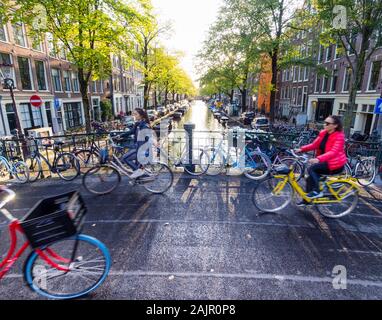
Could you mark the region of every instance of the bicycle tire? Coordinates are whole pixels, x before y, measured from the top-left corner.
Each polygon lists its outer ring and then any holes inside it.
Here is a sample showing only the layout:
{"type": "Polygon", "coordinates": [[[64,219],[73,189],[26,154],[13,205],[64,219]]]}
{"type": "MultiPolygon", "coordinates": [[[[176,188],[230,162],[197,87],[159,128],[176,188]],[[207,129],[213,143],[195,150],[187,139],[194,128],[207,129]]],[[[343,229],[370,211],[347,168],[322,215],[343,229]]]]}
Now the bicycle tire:
{"type": "Polygon", "coordinates": [[[218,151],[214,148],[209,148],[204,150],[204,151],[207,155],[209,164],[207,169],[206,174],[210,176],[216,176],[220,174],[225,170],[226,164],[226,159],[222,153],[222,152],[218,151]]]}
{"type": "Polygon", "coordinates": [[[78,258],[69,267],[73,269],[68,272],[59,270],[52,267],[34,251],[31,252],[24,265],[24,279],[31,290],[43,296],[53,299],[72,299],[81,297],[97,289],[105,280],[110,270],[111,264],[111,259],[109,251],[105,245],[97,239],[80,233],[79,235],[56,242],[41,250],[43,251],[52,250],[62,258],[70,260],[74,245],[74,241],[78,241],[78,246],[77,250],[78,258]],[[85,288],[81,288],[82,284],[81,280],[85,280],[81,276],[82,269],[87,281],[94,275],[94,283],[85,288]],[[99,256],[95,259],[84,260],[85,253],[91,257],[99,252],[99,256]],[[87,249],[85,245],[90,245],[90,250],[87,249]],[[53,274],[49,278],[49,273],[51,270],[53,274]],[[64,290],[69,291],[74,291],[64,293],[64,290]],[[63,280],[69,281],[63,284],[63,280]],[[83,247],[86,250],[80,251],[83,247]],[[78,252],[82,253],[81,257],[78,252]]]}
{"type": "Polygon", "coordinates": [[[55,162],[53,167],[55,168],[56,172],[61,179],[67,181],[72,181],[78,177],[80,173],[79,164],[79,162],[75,155],[71,153],[61,153],[57,158],[55,162]]]}
{"type": "Polygon", "coordinates": [[[377,173],[377,169],[374,162],[372,164],[371,161],[366,159],[365,160],[361,160],[361,162],[357,163],[355,170],[355,176],[357,180],[360,185],[365,187],[369,186],[374,183],[377,173]],[[360,178],[360,176],[364,176],[366,178],[360,178]]]}
{"type": "MultiPolygon", "coordinates": [[[[336,219],[341,218],[353,212],[357,205],[359,196],[358,191],[352,184],[346,181],[341,180],[337,181],[335,180],[327,183],[327,187],[331,187],[336,192],[338,196],[344,196],[344,199],[340,202],[331,202],[320,204],[315,205],[318,211],[324,216],[329,218],[336,219]],[[343,211],[340,210],[344,207],[343,211]],[[336,211],[340,211],[338,214],[336,211]]],[[[332,201],[337,199],[333,194],[328,196],[329,201],[332,200],[332,201]]]]}
{"type": "Polygon", "coordinates": [[[281,164],[287,165],[288,167],[293,165],[293,170],[295,177],[296,181],[298,182],[304,177],[305,173],[305,167],[298,159],[290,157],[286,157],[280,160],[281,164]]]}
{"type": "Polygon", "coordinates": [[[141,181],[139,180],[137,181],[141,183],[146,190],[154,194],[162,194],[169,190],[172,187],[174,178],[172,170],[165,164],[157,162],[159,163],[155,163],[146,165],[144,170],[151,176],[154,175],[156,179],[145,182],[143,177],[141,181]],[[162,182],[163,180],[163,184],[159,184],[158,182],[162,182]]]}
{"type": "Polygon", "coordinates": [[[206,173],[208,169],[209,165],[209,161],[208,156],[203,150],[195,150],[192,152],[199,151],[200,151],[200,154],[198,158],[199,164],[195,164],[194,167],[195,168],[194,171],[189,170],[188,165],[182,163],[185,172],[190,175],[195,176],[200,176],[206,173]]]}
{"type": "Polygon", "coordinates": [[[21,183],[24,184],[28,182],[29,180],[29,172],[28,165],[23,161],[17,161],[14,165],[16,179],[21,183]]]}
{"type": "Polygon", "coordinates": [[[25,161],[28,167],[29,171],[29,182],[34,182],[38,180],[41,177],[42,173],[42,164],[40,159],[36,156],[32,157],[29,157],[25,159],[25,161]]]}
{"type": "Polygon", "coordinates": [[[82,180],[82,184],[87,191],[93,194],[98,195],[104,195],[109,194],[115,190],[119,185],[121,181],[121,175],[117,169],[112,166],[108,165],[101,165],[96,167],[90,168],[83,176],[82,180]],[[97,189],[92,186],[96,185],[97,189]],[[107,177],[108,181],[105,181],[107,177]],[[105,188],[107,190],[101,190],[105,188]]]}
{"type": "Polygon", "coordinates": [[[272,168],[271,161],[267,155],[261,152],[256,151],[251,153],[251,157],[250,168],[247,167],[247,160],[246,163],[246,167],[244,171],[244,175],[248,178],[252,180],[257,181],[262,180],[269,176],[270,173],[272,168]]]}
{"type": "Polygon", "coordinates": [[[98,165],[100,161],[99,154],[93,151],[89,150],[81,150],[74,153],[74,154],[77,158],[79,162],[79,166],[80,174],[82,174],[86,173],[89,169],[98,165]]]}
{"type": "Polygon", "coordinates": [[[287,207],[292,201],[294,193],[293,189],[289,182],[286,182],[284,187],[280,191],[275,193],[275,188],[286,179],[280,178],[270,177],[257,185],[254,190],[252,194],[252,201],[256,208],[261,212],[265,212],[272,213],[280,211],[287,207]],[[275,204],[277,200],[281,204],[275,204]]]}

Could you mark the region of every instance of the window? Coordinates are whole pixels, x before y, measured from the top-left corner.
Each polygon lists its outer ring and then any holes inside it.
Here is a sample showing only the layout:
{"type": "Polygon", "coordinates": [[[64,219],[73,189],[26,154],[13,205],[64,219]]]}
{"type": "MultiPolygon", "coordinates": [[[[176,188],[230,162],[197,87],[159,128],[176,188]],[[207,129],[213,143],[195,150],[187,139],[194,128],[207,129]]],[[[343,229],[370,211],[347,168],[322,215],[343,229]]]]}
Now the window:
{"type": "Polygon", "coordinates": [[[91,117],[92,115],[92,120],[99,121],[101,121],[100,103],[100,100],[97,98],[93,98],[95,99],[92,99],[92,112],[91,117]]]}
{"type": "Polygon", "coordinates": [[[35,35],[31,38],[32,44],[32,48],[37,51],[41,51],[41,52],[43,51],[42,42],[41,36],[37,35],[35,35]]]}
{"type": "Polygon", "coordinates": [[[101,93],[105,92],[103,90],[103,81],[101,80],[99,81],[100,85],[100,93],[101,93]]]}
{"type": "Polygon", "coordinates": [[[32,107],[30,103],[20,103],[19,108],[20,115],[20,119],[22,123],[22,127],[25,129],[43,127],[43,123],[41,111],[41,108],[38,108],[32,107]]]}
{"type": "Polygon", "coordinates": [[[303,109],[302,111],[305,112],[306,110],[308,99],[308,87],[306,86],[304,87],[303,88],[303,96],[302,100],[303,99],[302,103],[303,109]]]}
{"type": "Polygon", "coordinates": [[[18,61],[20,76],[22,88],[24,90],[31,90],[33,89],[32,84],[31,71],[30,66],[30,62],[28,58],[22,57],[18,57],[18,61]]]}
{"type": "Polygon", "coordinates": [[[78,127],[82,125],[82,118],[81,107],[80,103],[76,102],[78,103],[64,103],[64,108],[66,124],[67,128],[71,128],[78,127]]]}
{"type": "Polygon", "coordinates": [[[348,92],[350,88],[350,81],[352,73],[352,71],[351,67],[347,67],[345,70],[344,81],[343,88],[343,92],[348,92]]]}
{"type": "Polygon", "coordinates": [[[362,89],[364,77],[365,69],[364,67],[361,72],[360,79],[360,80],[357,86],[357,90],[359,93],[362,89]]]}
{"type": "Polygon", "coordinates": [[[323,78],[322,92],[325,93],[329,90],[328,89],[329,78],[326,74],[323,78]]]}
{"type": "Polygon", "coordinates": [[[297,67],[294,67],[293,70],[293,82],[297,82],[298,78],[298,74],[297,67]]]}
{"type": "Polygon", "coordinates": [[[13,109],[13,105],[11,104],[6,104],[5,107],[6,107],[6,111],[9,127],[10,131],[11,131],[17,128],[16,120],[16,116],[13,109]]]}
{"type": "Polygon", "coordinates": [[[36,74],[37,78],[38,90],[47,90],[46,79],[44,62],[36,60],[35,63],[36,74]]]}
{"type": "Polygon", "coordinates": [[[64,91],[69,92],[71,91],[71,87],[70,74],[68,71],[64,70],[63,72],[64,86],[64,91]]]}
{"type": "Polygon", "coordinates": [[[295,86],[292,90],[292,102],[291,100],[292,104],[294,104],[296,103],[296,89],[295,86]]]}
{"type": "Polygon", "coordinates": [[[18,22],[14,24],[13,25],[14,39],[16,44],[21,46],[26,47],[26,42],[24,28],[23,24],[20,22],[18,22]]]}
{"type": "Polygon", "coordinates": [[[59,57],[59,58],[63,60],[67,60],[66,48],[65,48],[64,44],[60,41],[58,45],[59,57]]]}
{"type": "Polygon", "coordinates": [[[79,85],[78,74],[76,72],[72,72],[72,77],[73,87],[73,91],[75,92],[79,92],[79,85]]]}
{"type": "Polygon", "coordinates": [[[324,58],[325,48],[324,46],[320,45],[319,51],[318,62],[319,64],[323,62],[324,58]]]}
{"type": "Polygon", "coordinates": [[[54,90],[54,91],[59,92],[63,91],[62,90],[61,79],[60,75],[60,71],[61,70],[52,68],[52,79],[54,90]]]}
{"type": "Polygon", "coordinates": [[[5,25],[3,25],[1,18],[0,20],[0,41],[8,42],[7,41],[7,34],[5,25]]]}
{"type": "Polygon", "coordinates": [[[47,117],[48,125],[49,127],[53,127],[52,115],[51,108],[51,103],[49,102],[45,102],[45,108],[47,117]]]}
{"type": "Polygon", "coordinates": [[[331,61],[332,55],[332,46],[330,46],[327,48],[326,55],[326,62],[327,62],[331,61]]]}
{"type": "Polygon", "coordinates": [[[299,67],[299,82],[303,81],[304,71],[305,70],[301,67],[299,67]]]}
{"type": "Polygon", "coordinates": [[[341,58],[341,52],[340,54],[341,46],[341,45],[338,43],[335,48],[335,59],[337,59],[341,58]]]}
{"type": "Polygon", "coordinates": [[[97,82],[93,80],[91,83],[91,91],[92,93],[96,93],[97,91],[97,82]]]}
{"type": "Polygon", "coordinates": [[[51,33],[47,33],[47,42],[49,54],[52,57],[56,58],[57,56],[57,48],[52,34],[51,33]]]}
{"type": "Polygon", "coordinates": [[[381,61],[375,61],[377,62],[373,62],[371,67],[370,78],[368,88],[369,91],[373,91],[377,89],[381,66],[381,61]]]}
{"type": "Polygon", "coordinates": [[[303,94],[303,88],[301,87],[299,88],[298,89],[298,93],[297,104],[298,106],[302,106],[303,102],[302,100],[303,98],[302,92],[303,94]]]}
{"type": "Polygon", "coordinates": [[[332,72],[331,83],[330,92],[336,92],[338,79],[338,70],[333,70],[332,72]]]}
{"type": "Polygon", "coordinates": [[[316,79],[316,81],[315,92],[319,92],[320,91],[321,79],[317,74],[316,79]]]}
{"type": "Polygon", "coordinates": [[[362,107],[362,112],[367,112],[368,105],[363,104],[362,107]]]}
{"type": "Polygon", "coordinates": [[[14,80],[14,85],[16,85],[15,78],[14,67],[8,66],[12,64],[12,58],[10,54],[4,53],[0,53],[0,64],[5,65],[7,66],[2,66],[0,67],[2,72],[3,72],[4,77],[8,77],[14,80]]]}
{"type": "Polygon", "coordinates": [[[308,67],[304,67],[304,81],[308,81],[309,79],[309,68],[308,67]]]}

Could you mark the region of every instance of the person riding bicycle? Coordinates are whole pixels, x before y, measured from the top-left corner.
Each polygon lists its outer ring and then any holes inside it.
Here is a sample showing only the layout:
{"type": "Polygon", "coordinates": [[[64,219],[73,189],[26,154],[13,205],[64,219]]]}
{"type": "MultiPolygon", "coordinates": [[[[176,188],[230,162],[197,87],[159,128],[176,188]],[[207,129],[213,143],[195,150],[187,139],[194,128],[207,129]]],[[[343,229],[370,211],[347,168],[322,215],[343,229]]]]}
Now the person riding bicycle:
{"type": "MultiPolygon", "coordinates": [[[[347,159],[345,151],[345,136],[342,123],[341,118],[337,116],[329,116],[325,121],[325,129],[321,131],[317,139],[311,144],[302,147],[296,150],[297,153],[313,151],[314,149],[316,152],[316,157],[308,161],[311,165],[308,170],[309,176],[307,180],[307,197],[313,200],[324,196],[322,191],[319,188],[320,175],[333,175],[341,173],[344,169],[347,159]]],[[[297,205],[307,204],[307,201],[303,201],[297,205]]]]}
{"type": "Polygon", "coordinates": [[[147,135],[151,131],[150,122],[147,114],[144,110],[140,108],[136,108],[132,114],[135,118],[136,122],[133,128],[119,136],[121,138],[128,137],[134,134],[134,144],[133,148],[129,150],[129,152],[124,155],[122,159],[127,165],[131,167],[134,171],[130,177],[133,179],[136,179],[145,175],[145,172],[142,168],[138,161],[138,156],[139,148],[145,144],[151,138],[147,135]],[[142,131],[144,135],[144,139],[139,135],[142,131]],[[147,129],[147,133],[143,131],[147,129]]]}

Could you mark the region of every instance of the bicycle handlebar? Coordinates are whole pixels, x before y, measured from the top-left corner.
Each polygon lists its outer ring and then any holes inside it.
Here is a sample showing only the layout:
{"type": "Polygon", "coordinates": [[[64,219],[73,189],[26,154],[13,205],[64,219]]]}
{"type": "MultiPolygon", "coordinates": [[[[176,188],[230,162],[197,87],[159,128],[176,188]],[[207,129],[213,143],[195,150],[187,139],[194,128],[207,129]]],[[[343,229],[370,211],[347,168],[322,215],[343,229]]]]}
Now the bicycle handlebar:
{"type": "Polygon", "coordinates": [[[304,162],[307,162],[309,158],[308,156],[304,155],[300,155],[296,154],[294,150],[292,148],[290,151],[293,156],[298,159],[304,162]]]}

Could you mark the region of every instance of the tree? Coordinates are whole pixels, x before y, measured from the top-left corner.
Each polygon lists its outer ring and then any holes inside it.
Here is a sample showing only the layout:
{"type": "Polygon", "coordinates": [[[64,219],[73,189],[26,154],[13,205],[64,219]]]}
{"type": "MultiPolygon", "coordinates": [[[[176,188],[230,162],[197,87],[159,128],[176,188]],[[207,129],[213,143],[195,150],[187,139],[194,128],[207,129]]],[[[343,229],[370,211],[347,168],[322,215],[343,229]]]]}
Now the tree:
{"type": "Polygon", "coordinates": [[[321,44],[336,43],[340,45],[340,53],[345,55],[346,59],[351,71],[349,98],[344,120],[345,133],[349,135],[354,110],[356,105],[357,91],[360,89],[365,71],[366,64],[375,52],[380,43],[382,36],[382,1],[378,0],[343,0],[335,2],[328,0],[315,0],[314,5],[317,13],[316,18],[321,24],[325,30],[321,34],[321,44]],[[342,5],[345,9],[347,21],[346,28],[341,28],[332,22],[336,19],[334,12],[334,5],[342,5]]]}
{"type": "Polygon", "coordinates": [[[95,80],[111,74],[111,54],[120,55],[128,58],[132,56],[134,45],[133,40],[127,32],[138,26],[148,24],[142,13],[150,9],[150,4],[148,0],[136,0],[132,3],[128,4],[122,1],[106,0],[71,0],[67,1],[45,0],[4,0],[6,5],[17,8],[13,11],[7,10],[9,19],[13,21],[22,21],[31,27],[29,33],[34,36],[39,36],[46,33],[51,33],[55,47],[59,43],[62,49],[67,50],[68,58],[77,68],[85,115],[86,132],[91,132],[90,117],[90,107],[88,95],[88,87],[90,80],[95,80]],[[45,23],[36,23],[36,17],[43,21],[45,23]]]}

